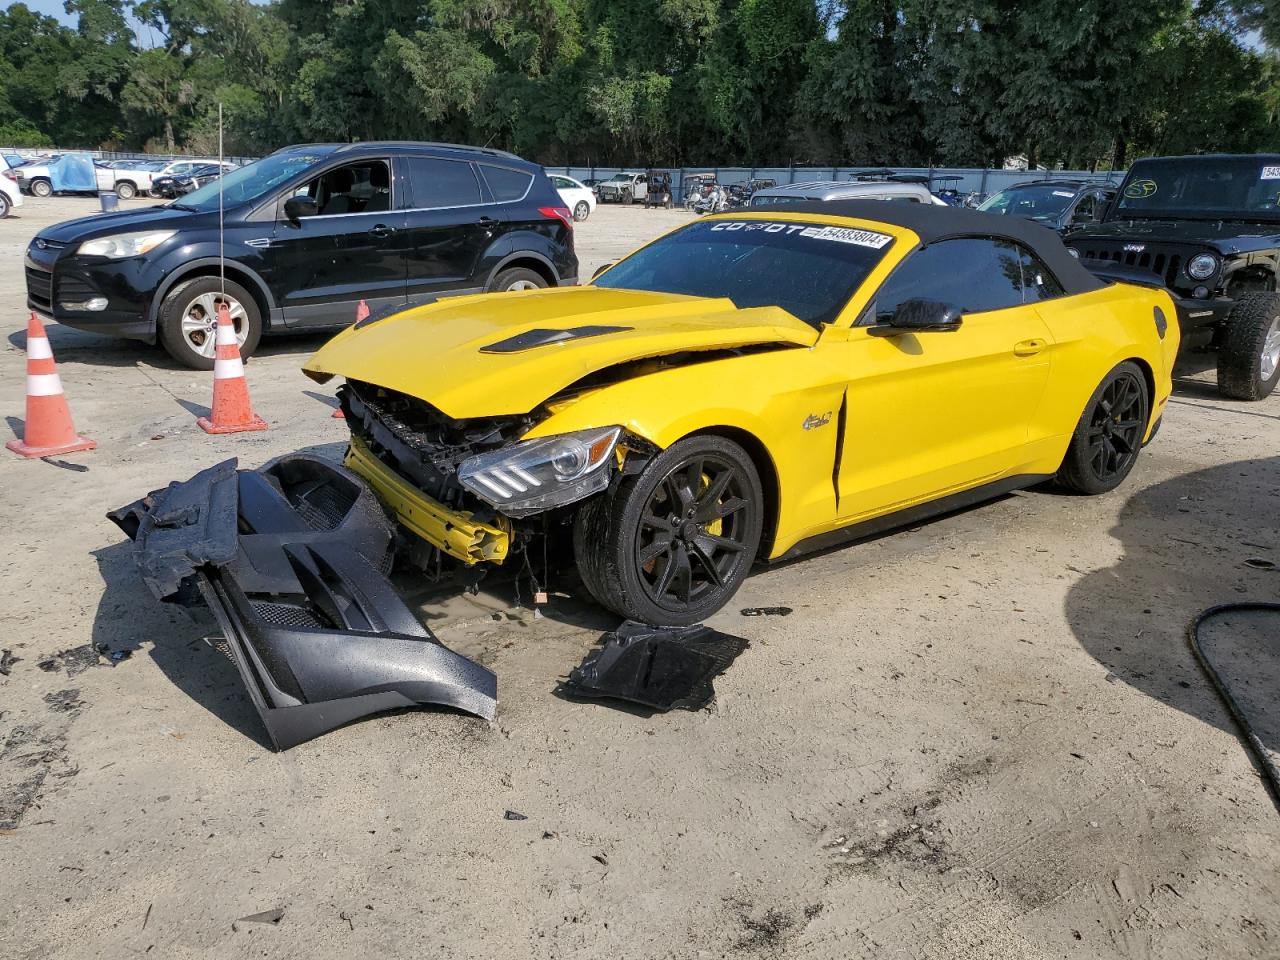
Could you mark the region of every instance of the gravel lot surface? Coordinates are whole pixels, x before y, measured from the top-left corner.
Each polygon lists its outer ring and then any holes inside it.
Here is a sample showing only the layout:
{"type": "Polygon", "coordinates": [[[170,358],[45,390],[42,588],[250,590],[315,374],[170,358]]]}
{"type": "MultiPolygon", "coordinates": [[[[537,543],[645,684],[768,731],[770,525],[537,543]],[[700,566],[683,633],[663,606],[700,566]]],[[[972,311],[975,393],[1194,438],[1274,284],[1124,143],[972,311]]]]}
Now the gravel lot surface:
{"type": "MultiPolygon", "coordinates": [[[[1250,557],[1280,561],[1280,394],[1256,405],[1219,400],[1207,372],[1186,370],[1161,433],[1120,491],[1092,500],[1036,490],[751,577],[733,605],[710,622],[752,643],[723,678],[711,709],[649,717],[556,698],[551,691],[612,620],[568,596],[537,619],[500,588],[475,596],[430,596],[404,578],[441,640],[498,672],[501,703],[496,723],[426,709],[370,719],[281,754],[271,752],[233,667],[207,639],[214,630],[152,600],[106,511],[232,454],[249,466],[302,447],[341,456],[345,425],[329,418],[332,395],[297,370],[320,339],[273,339],[248,367],[254,406],[272,427],[265,433],[209,438],[193,422],[211,401],[211,376],[176,368],[160,350],[51,326],[51,340],[79,431],[99,441],[98,451],[63,458],[87,471],[0,456],[0,646],[17,658],[0,685],[0,957],[15,958],[420,956],[434,958],[864,957],[869,958],[1223,958],[1280,956],[1280,817],[1183,638],[1186,621],[1203,606],[1238,599],[1280,599],[1280,573],[1245,564],[1250,557]],[[788,617],[743,618],[742,606],[791,606],[788,617]],[[92,656],[91,643],[133,653],[113,666],[92,656]],[[282,908],[277,923],[239,919],[282,908]]],[[[34,199],[0,227],[0,412],[16,430],[23,414],[25,298],[21,254],[39,227],[97,209],[95,200],[34,199]]],[[[684,213],[603,207],[576,231],[583,275],[687,217],[684,213]]]]}

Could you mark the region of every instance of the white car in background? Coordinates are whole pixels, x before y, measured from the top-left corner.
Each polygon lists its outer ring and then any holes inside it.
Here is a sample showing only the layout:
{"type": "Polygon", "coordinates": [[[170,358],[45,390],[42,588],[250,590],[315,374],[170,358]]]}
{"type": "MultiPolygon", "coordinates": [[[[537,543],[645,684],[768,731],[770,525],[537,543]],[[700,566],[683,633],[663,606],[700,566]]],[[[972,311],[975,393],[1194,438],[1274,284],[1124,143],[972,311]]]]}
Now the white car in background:
{"type": "Polygon", "coordinates": [[[5,170],[0,176],[0,220],[8,217],[12,210],[23,205],[23,198],[14,176],[9,170],[5,170]]]}
{"type": "MultiPolygon", "coordinates": [[[[155,197],[160,195],[154,191],[154,182],[163,177],[185,177],[198,167],[219,165],[218,160],[183,159],[168,161],[139,161],[126,165],[122,163],[114,167],[114,190],[123,199],[130,199],[139,194],[145,194],[155,197]]],[[[236,169],[236,164],[226,161],[221,164],[225,170],[236,169]]]]}
{"type": "Polygon", "coordinates": [[[596,197],[592,190],[577,180],[563,175],[549,175],[550,180],[567,207],[571,210],[575,221],[585,221],[596,207],[597,201],[596,197]]]}

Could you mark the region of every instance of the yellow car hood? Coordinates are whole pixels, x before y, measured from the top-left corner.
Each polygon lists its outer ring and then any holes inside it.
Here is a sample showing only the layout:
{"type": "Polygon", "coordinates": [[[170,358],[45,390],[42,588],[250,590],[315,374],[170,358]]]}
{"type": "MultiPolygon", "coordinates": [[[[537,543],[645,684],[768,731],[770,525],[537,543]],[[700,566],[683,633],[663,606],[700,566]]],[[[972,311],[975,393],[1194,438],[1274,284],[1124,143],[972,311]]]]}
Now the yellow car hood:
{"type": "Polygon", "coordinates": [[[819,336],[814,328],[776,307],[738,309],[728,300],[590,287],[565,288],[459,297],[408,310],[340,333],[305,363],[304,372],[321,383],[336,375],[389,388],[424,400],[454,419],[525,413],[586,375],[615,364],[681,352],[770,344],[811,347],[819,336]]]}

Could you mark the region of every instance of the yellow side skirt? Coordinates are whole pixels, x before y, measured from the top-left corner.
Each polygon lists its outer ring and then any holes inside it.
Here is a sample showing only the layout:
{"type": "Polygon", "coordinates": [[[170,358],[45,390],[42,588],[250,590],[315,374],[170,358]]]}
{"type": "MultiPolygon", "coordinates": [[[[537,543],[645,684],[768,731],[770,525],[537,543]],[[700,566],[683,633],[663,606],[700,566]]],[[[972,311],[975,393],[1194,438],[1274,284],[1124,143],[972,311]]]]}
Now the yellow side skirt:
{"type": "Polygon", "coordinates": [[[394,513],[399,522],[416,535],[450,555],[470,565],[480,562],[500,563],[507,557],[511,533],[509,522],[503,517],[498,517],[497,526],[473,520],[470,513],[453,511],[418,490],[397,475],[375,457],[361,441],[353,437],[344,463],[369,483],[379,500],[394,513]]]}

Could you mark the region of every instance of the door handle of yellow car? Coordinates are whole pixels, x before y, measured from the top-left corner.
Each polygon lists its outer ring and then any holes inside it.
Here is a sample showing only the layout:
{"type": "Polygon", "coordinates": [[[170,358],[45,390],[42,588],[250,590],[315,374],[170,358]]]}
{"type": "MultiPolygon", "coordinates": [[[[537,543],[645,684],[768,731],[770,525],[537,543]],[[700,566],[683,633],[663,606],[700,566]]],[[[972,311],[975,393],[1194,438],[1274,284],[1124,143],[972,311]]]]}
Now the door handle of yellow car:
{"type": "Polygon", "coordinates": [[[1028,339],[1016,343],[1013,351],[1015,356],[1024,357],[1033,356],[1041,352],[1046,347],[1046,341],[1042,339],[1028,339]]]}

